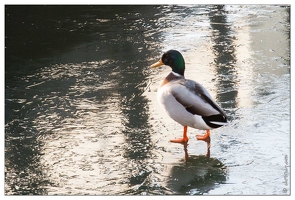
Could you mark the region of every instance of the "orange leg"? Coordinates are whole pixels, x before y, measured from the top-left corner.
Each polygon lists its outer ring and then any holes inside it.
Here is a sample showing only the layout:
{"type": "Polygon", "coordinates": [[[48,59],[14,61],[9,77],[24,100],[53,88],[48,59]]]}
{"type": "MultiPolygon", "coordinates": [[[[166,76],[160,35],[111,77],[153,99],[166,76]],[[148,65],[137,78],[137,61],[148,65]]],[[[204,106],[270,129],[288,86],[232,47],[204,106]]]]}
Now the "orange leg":
{"type": "Polygon", "coordinates": [[[198,140],[202,140],[206,141],[210,140],[210,130],[206,130],[206,134],[204,135],[197,135],[196,137],[198,140]]]}
{"type": "Polygon", "coordinates": [[[187,131],[187,126],[184,126],[183,138],[175,139],[170,140],[170,142],[177,143],[187,143],[188,142],[187,131]]]}

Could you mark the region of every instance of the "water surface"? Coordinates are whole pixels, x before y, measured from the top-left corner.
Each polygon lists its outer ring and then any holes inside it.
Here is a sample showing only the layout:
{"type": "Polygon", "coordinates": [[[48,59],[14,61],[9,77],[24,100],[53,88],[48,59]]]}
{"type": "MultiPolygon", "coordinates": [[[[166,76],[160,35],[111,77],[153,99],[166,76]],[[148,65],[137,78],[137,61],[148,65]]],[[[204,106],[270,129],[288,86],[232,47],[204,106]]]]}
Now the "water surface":
{"type": "Polygon", "coordinates": [[[290,195],[290,6],[268,5],[184,5],[164,6],[5,6],[5,195],[29,194],[50,195],[157,195],[168,194],[201,195],[290,195]],[[150,70],[149,66],[158,60],[163,52],[170,49],[176,49],[182,52],[186,62],[186,78],[193,79],[204,85],[225,111],[230,121],[229,125],[212,131],[210,157],[205,142],[194,139],[200,130],[188,129],[189,141],[188,146],[170,143],[169,140],[182,135],[182,127],[167,116],[160,108],[156,99],[157,88],[163,78],[170,72],[170,67],[150,70]]]}

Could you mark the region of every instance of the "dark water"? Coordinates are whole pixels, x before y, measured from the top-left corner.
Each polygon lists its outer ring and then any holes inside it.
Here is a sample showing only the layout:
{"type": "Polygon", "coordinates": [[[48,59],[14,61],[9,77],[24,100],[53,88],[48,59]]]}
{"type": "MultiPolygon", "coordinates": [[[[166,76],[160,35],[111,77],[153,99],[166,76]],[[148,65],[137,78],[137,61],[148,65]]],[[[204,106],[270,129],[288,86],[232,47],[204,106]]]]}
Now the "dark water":
{"type": "Polygon", "coordinates": [[[5,195],[29,194],[48,195],[159,195],[163,194],[208,195],[290,195],[290,7],[277,5],[190,5],[160,6],[5,6],[5,195]],[[206,156],[207,152],[206,143],[195,139],[195,135],[202,131],[189,129],[189,145],[171,144],[168,140],[182,135],[182,127],[170,119],[159,108],[156,98],[156,91],[160,82],[170,71],[168,66],[155,71],[148,67],[160,58],[161,54],[167,49],[179,49],[186,60],[186,77],[201,82],[224,109],[230,121],[228,126],[212,131],[210,156],[206,156]]]}

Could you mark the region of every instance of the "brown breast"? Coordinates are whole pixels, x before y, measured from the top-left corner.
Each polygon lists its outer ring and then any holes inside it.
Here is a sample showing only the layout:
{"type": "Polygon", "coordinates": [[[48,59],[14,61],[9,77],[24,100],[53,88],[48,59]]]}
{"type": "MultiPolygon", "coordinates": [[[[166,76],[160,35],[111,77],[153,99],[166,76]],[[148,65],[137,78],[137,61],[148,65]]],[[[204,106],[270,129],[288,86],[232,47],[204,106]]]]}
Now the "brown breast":
{"type": "Polygon", "coordinates": [[[178,79],[184,78],[184,77],[180,75],[175,75],[172,71],[162,82],[160,86],[161,87],[173,80],[178,79]]]}

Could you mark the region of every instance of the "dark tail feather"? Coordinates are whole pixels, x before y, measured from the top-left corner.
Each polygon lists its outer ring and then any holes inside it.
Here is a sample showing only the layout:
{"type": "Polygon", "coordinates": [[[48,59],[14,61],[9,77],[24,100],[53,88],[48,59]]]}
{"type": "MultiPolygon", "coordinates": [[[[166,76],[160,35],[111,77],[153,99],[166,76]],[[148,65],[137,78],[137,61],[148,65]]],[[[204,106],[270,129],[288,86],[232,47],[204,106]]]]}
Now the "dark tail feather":
{"type": "Polygon", "coordinates": [[[202,117],[206,124],[211,127],[213,128],[217,128],[227,124],[227,120],[226,117],[227,116],[221,115],[217,114],[219,115],[204,116],[202,117]]]}

